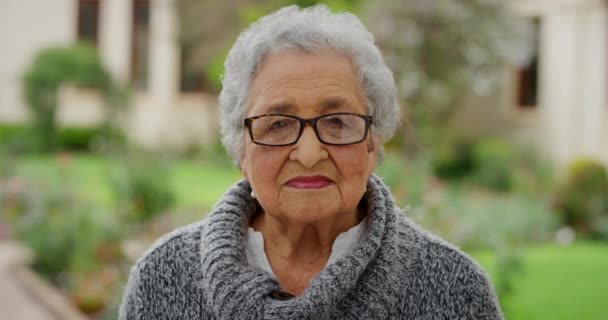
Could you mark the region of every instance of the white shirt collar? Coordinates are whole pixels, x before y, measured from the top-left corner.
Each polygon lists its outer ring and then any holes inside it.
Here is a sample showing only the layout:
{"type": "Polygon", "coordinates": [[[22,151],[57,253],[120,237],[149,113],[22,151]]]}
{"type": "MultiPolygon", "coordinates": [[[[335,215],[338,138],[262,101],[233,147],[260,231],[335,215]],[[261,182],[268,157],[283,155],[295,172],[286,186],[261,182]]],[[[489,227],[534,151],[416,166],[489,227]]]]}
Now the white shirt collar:
{"type": "MultiPolygon", "coordinates": [[[[363,221],[344,232],[339,234],[332,245],[332,251],[328,260],[326,267],[334,263],[339,259],[353,252],[355,248],[364,236],[367,229],[367,216],[363,221]]],[[[263,234],[249,227],[245,246],[246,256],[249,264],[259,269],[263,270],[276,277],[273,272],[264,250],[264,241],[263,234]]]]}

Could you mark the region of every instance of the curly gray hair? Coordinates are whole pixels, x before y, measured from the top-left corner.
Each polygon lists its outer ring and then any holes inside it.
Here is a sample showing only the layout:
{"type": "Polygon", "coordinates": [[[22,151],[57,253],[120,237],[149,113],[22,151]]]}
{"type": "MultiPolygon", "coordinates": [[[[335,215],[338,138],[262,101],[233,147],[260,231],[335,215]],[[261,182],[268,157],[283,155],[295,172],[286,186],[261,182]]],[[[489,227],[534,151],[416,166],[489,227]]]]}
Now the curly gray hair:
{"type": "MultiPolygon", "coordinates": [[[[391,138],[399,126],[400,118],[393,75],[384,62],[380,52],[374,43],[374,37],[354,14],[346,13],[332,13],[326,6],[318,5],[304,9],[294,6],[285,7],[266,16],[254,23],[246,30],[242,32],[229,52],[225,64],[225,69],[222,79],[222,90],[219,97],[221,116],[221,132],[222,142],[237,166],[243,149],[243,121],[249,88],[259,67],[270,54],[283,49],[296,49],[303,52],[310,53],[324,49],[332,49],[344,54],[351,59],[358,73],[358,77],[364,90],[368,111],[373,118],[372,133],[383,142],[391,138]]],[[[382,150],[378,148],[380,155],[382,150]]]]}

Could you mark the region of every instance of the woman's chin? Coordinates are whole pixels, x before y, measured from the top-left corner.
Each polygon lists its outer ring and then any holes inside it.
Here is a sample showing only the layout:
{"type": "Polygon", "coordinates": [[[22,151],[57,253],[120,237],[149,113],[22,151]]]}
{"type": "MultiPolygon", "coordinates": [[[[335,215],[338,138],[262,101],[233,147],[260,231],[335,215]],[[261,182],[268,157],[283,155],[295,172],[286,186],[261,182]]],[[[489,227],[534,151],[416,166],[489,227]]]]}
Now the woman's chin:
{"type": "Polygon", "coordinates": [[[309,224],[332,219],[340,214],[340,209],[335,207],[336,201],[331,202],[318,200],[309,200],[306,202],[296,202],[292,205],[289,206],[289,210],[282,211],[285,213],[285,218],[294,223],[309,224]]]}

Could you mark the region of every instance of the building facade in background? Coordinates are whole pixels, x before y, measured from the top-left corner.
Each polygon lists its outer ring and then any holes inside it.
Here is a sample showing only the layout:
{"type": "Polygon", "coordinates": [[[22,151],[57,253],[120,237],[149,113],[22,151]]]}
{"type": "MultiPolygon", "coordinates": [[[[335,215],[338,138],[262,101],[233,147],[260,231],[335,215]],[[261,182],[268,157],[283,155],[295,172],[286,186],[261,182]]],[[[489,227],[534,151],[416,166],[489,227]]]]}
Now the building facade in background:
{"type": "Polygon", "coordinates": [[[508,92],[505,105],[510,109],[510,118],[515,134],[535,142],[560,167],[566,166],[574,160],[581,157],[596,159],[608,164],[608,1],[602,0],[511,0],[512,7],[518,13],[532,20],[535,26],[536,52],[529,65],[517,70],[508,85],[508,92]]]}
{"type": "MultiPolygon", "coordinates": [[[[105,65],[117,80],[133,88],[132,111],[124,121],[126,133],[132,141],[145,146],[181,149],[213,142],[218,127],[216,98],[203,92],[202,72],[182,72],[176,16],[172,0],[1,0],[0,5],[0,122],[23,122],[28,120],[28,110],[22,97],[21,78],[39,50],[53,46],[67,46],[78,41],[86,41],[96,46],[105,65]]],[[[58,111],[58,123],[63,126],[92,126],[103,121],[104,113],[100,98],[95,92],[65,86],[60,93],[60,107],[58,111]]]]}
{"type": "MultiPolygon", "coordinates": [[[[177,40],[177,18],[173,0],[1,0],[0,6],[0,122],[27,122],[28,114],[22,98],[21,77],[38,51],[49,46],[68,45],[77,41],[88,41],[97,47],[106,66],[116,78],[134,89],[133,110],[125,121],[127,134],[134,142],[151,147],[167,147],[179,149],[212,142],[217,132],[217,98],[204,93],[202,70],[186,70],[181,60],[184,53],[177,40]]],[[[506,118],[514,139],[527,142],[537,146],[559,166],[563,166],[580,157],[593,158],[608,163],[608,0],[510,0],[513,10],[533,21],[537,50],[528,65],[516,68],[505,81],[504,109],[501,115],[506,118]]],[[[67,87],[61,91],[58,121],[65,126],[91,126],[101,121],[104,115],[100,100],[94,92],[67,87]]]]}

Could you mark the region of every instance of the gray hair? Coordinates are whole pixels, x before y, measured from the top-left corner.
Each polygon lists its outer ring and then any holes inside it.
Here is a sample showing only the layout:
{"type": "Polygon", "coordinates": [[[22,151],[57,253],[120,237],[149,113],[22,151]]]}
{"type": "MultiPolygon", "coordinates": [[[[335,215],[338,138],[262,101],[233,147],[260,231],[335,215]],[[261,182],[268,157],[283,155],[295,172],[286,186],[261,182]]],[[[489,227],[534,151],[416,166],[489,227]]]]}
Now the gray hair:
{"type": "MultiPolygon", "coordinates": [[[[243,149],[243,121],[249,88],[260,66],[269,55],[282,49],[295,49],[308,53],[313,53],[322,49],[332,49],[344,54],[349,58],[357,70],[367,104],[368,111],[373,118],[372,133],[384,143],[393,136],[399,125],[400,117],[393,74],[384,62],[381,53],[374,43],[374,37],[354,14],[346,13],[333,13],[323,4],[304,9],[294,6],[285,7],[260,19],[242,32],[229,52],[224,65],[225,69],[222,79],[222,90],[219,97],[221,116],[221,131],[222,143],[237,165],[243,149]]],[[[381,157],[383,148],[378,148],[381,157]]]]}

